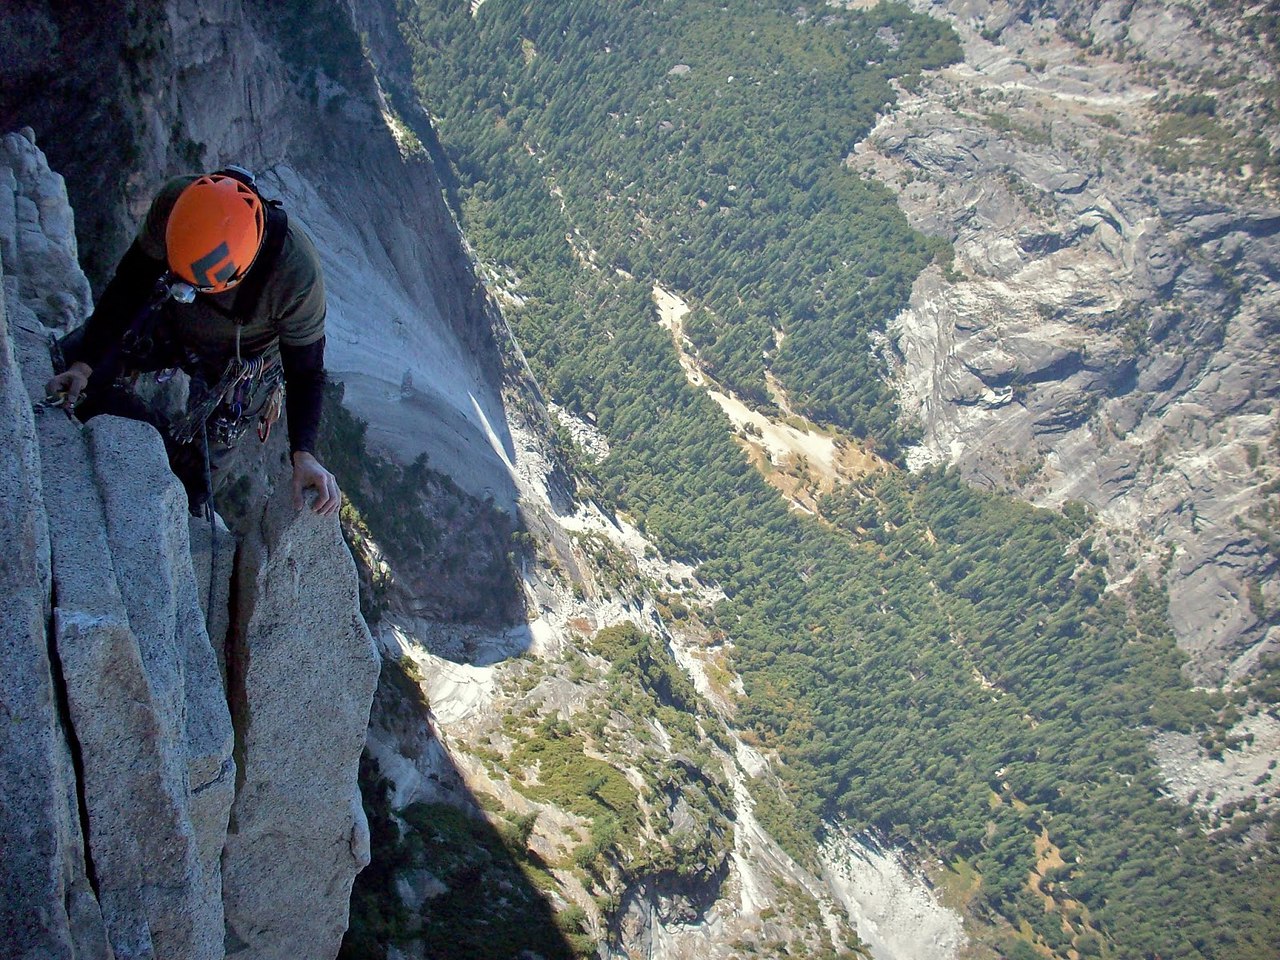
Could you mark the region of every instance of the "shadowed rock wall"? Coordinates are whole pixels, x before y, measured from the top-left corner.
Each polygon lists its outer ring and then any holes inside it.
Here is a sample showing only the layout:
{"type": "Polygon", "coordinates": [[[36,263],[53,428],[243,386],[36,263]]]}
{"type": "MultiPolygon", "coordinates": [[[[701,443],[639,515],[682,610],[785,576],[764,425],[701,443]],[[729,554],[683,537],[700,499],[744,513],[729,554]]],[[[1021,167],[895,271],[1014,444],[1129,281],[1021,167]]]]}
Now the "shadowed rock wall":
{"type": "Polygon", "coordinates": [[[30,125],[54,167],[63,173],[80,221],[80,257],[97,290],[106,282],[159,184],[171,175],[239,163],[257,172],[268,196],[280,198],[317,243],[328,292],[327,366],[346,385],[345,404],[370,424],[369,438],[403,464],[423,454],[470,492],[513,512],[516,497],[503,456],[512,453],[499,384],[502,365],[493,337],[494,316],[442,192],[438,146],[425,113],[413,104],[405,50],[391,0],[357,5],[340,0],[115,0],[88,10],[77,4],[25,1],[1,9],[0,131],[30,125]],[[427,148],[402,146],[392,131],[410,128],[427,148]],[[401,395],[406,376],[418,388],[401,395]]]}

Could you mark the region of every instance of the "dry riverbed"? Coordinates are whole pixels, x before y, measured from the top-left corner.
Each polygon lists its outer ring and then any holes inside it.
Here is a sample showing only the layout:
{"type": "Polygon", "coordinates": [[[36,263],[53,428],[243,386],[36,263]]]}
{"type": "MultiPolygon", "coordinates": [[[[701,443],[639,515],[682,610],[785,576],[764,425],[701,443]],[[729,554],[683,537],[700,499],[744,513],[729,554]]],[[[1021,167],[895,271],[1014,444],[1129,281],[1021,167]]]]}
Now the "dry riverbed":
{"type": "MultiPolygon", "coordinates": [[[[886,461],[860,448],[847,438],[820,428],[792,414],[785,420],[773,419],[751,409],[730,393],[726,392],[702,370],[691,343],[684,337],[683,324],[690,307],[677,295],[655,284],[653,294],[662,325],[671,331],[680,363],[690,383],[704,389],[728,416],[740,441],[747,449],[753,462],[768,482],[783,493],[795,506],[808,512],[815,512],[817,498],[839,484],[853,482],[875,471],[889,469],[886,461]]],[[[770,377],[770,383],[781,408],[787,410],[786,400],[775,380],[770,377]]]]}

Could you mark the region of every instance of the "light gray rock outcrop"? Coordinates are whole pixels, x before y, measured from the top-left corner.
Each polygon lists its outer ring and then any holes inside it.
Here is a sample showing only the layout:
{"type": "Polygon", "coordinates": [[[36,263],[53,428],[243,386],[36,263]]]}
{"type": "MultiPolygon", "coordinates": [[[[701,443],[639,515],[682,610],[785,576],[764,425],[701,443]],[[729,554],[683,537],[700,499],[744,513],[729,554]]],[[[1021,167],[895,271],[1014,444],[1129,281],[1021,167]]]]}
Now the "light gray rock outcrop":
{"type": "MultiPolygon", "coordinates": [[[[113,558],[109,525],[80,432],[60,413],[50,411],[40,419],[42,470],[60,479],[57,503],[49,504],[55,592],[54,637],[65,681],[71,721],[83,761],[82,793],[89,818],[89,836],[98,894],[116,957],[218,957],[221,937],[221,906],[217,891],[216,861],[201,863],[197,847],[186,751],[188,738],[181,662],[174,657],[174,636],[131,627],[128,607],[112,565],[93,562],[90,557],[113,558]]],[[[205,722],[222,725],[222,763],[230,760],[230,724],[224,703],[219,717],[205,722]]],[[[121,455],[137,460],[145,448],[122,444],[121,455]]],[[[157,564],[144,584],[149,588],[164,572],[157,564]]],[[[203,679],[218,676],[205,638],[209,669],[203,679]]],[[[151,455],[164,459],[157,438],[151,455]]],[[[226,817],[225,797],[220,816],[226,817]]]]}
{"type": "MultiPolygon", "coordinates": [[[[13,342],[24,382],[13,423],[34,425],[34,447],[24,442],[27,492],[15,502],[33,502],[44,519],[28,521],[34,531],[47,530],[43,556],[9,575],[19,595],[40,593],[51,610],[51,630],[41,630],[52,661],[53,697],[62,702],[63,750],[75,756],[74,767],[56,757],[29,772],[46,777],[88,818],[77,827],[88,838],[80,869],[96,897],[110,950],[98,937],[98,956],[212,958],[222,956],[220,851],[233,788],[230,719],[199,605],[187,542],[186,496],[169,469],[158,434],[143,424],[104,417],[83,428],[57,409],[33,408],[52,372],[42,320],[57,322],[86,312],[88,288],[76,264],[71,218],[60,183],[29,138],[9,134],[2,143],[13,230],[6,235],[11,313],[17,314],[13,342]],[[58,781],[69,770],[75,771],[65,788],[58,781]]],[[[80,937],[74,917],[68,917],[67,939],[80,937]]]]}
{"type": "MultiPolygon", "coordinates": [[[[47,632],[51,609],[52,581],[48,519],[44,511],[39,449],[31,405],[12,347],[12,329],[35,320],[17,299],[17,284],[6,276],[0,296],[0,479],[0,544],[0,665],[0,848],[0,930],[4,931],[6,955],[24,960],[109,957],[103,920],[87,876],[74,769],[62,725],[47,632]]],[[[6,263],[14,263],[12,205],[0,202],[6,263]]]]}
{"type": "Polygon", "coordinates": [[[943,906],[934,892],[909,865],[902,852],[880,844],[870,835],[854,835],[842,824],[828,824],[828,833],[819,853],[825,879],[856,922],[859,938],[867,945],[874,960],[942,960],[959,956],[968,941],[959,915],[943,906]]]}
{"type": "Polygon", "coordinates": [[[225,694],[210,641],[191,558],[186,492],[169,470],[158,434],[146,424],[103,416],[86,426],[92,462],[98,478],[128,478],[129,482],[100,483],[117,582],[153,689],[174,716],[183,718],[182,741],[164,745],[185,769],[169,769],[172,782],[185,784],[185,822],[190,823],[197,867],[193,879],[196,909],[205,911],[204,923],[217,932],[222,922],[220,860],[234,788],[234,763],[231,756],[232,734],[225,694]]]}
{"type": "Polygon", "coordinates": [[[249,534],[242,546],[238,575],[241,604],[228,669],[238,734],[239,783],[223,860],[227,925],[227,956],[256,960],[335,956],[345,929],[351,886],[356,874],[369,862],[369,832],[355,781],[380,664],[371,636],[359,613],[354,563],[343,542],[337,519],[293,509],[289,486],[281,485],[270,498],[260,531],[249,534]]]}
{"type": "Polygon", "coordinates": [[[1268,543],[1269,487],[1280,475],[1274,437],[1280,398],[1275,317],[1280,309],[1280,213],[1248,170],[1215,170],[1196,138],[1169,139],[1170,98],[1202,90],[1197,71],[1215,44],[1241,64],[1242,82],[1215,93],[1216,125],[1247,124],[1270,68],[1253,62],[1229,18],[1197,1],[1182,5],[1055,0],[918,0],[916,9],[952,20],[964,40],[965,64],[941,71],[882,119],[848,162],[893,186],[911,223],[955,243],[954,271],[929,269],[917,280],[909,307],[889,325],[900,363],[895,376],[906,409],[923,427],[923,440],[907,457],[911,465],[956,464],[970,479],[1054,507],[1074,498],[1094,507],[1117,580],[1140,569],[1169,586],[1171,619],[1196,680],[1213,683],[1245,674],[1262,653],[1279,647],[1280,565],[1268,543]],[[1154,161],[1162,148],[1182,158],[1162,166],[1154,161]]]}

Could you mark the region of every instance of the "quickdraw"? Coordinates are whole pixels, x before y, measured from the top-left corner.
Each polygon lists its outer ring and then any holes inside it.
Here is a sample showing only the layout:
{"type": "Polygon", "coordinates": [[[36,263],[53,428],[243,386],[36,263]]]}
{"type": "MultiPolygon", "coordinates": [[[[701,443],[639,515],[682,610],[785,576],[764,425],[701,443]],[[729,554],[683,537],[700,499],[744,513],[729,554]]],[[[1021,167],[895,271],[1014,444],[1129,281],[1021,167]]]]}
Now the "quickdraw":
{"type": "MultiPolygon", "coordinates": [[[[250,418],[246,416],[246,409],[251,413],[255,396],[262,396],[261,391],[270,390],[271,394],[262,415],[275,403],[275,393],[282,393],[284,378],[277,347],[247,360],[234,357],[230,359],[221,378],[203,394],[171,428],[171,435],[177,443],[190,443],[206,425],[211,440],[224,445],[234,444],[248,427],[250,418]]],[[[259,436],[265,439],[260,426],[259,436]]]]}
{"type": "Polygon", "coordinates": [[[257,432],[260,443],[265,443],[269,438],[272,428],[280,417],[283,409],[284,391],[284,385],[282,381],[274,388],[260,417],[257,432]]]}
{"type": "Polygon", "coordinates": [[[68,404],[68,391],[60,391],[48,395],[42,399],[33,402],[34,408],[62,409],[69,418],[74,420],[74,408],[84,401],[88,397],[84,391],[80,393],[73,404],[68,404]]]}

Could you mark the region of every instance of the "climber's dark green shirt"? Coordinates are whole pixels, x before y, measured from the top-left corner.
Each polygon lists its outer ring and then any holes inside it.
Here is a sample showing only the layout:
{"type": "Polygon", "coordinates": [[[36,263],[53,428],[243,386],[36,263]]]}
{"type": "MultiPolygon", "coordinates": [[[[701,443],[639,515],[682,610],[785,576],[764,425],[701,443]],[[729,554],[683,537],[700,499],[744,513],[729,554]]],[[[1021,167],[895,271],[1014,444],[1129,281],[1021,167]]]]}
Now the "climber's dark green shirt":
{"type": "MultiPolygon", "coordinates": [[[[176,363],[216,381],[236,350],[237,328],[241,358],[253,358],[278,341],[286,386],[286,404],[291,450],[313,451],[319,424],[325,378],[324,361],[325,290],[318,256],[311,241],[291,217],[284,242],[254,304],[235,316],[237,288],[218,295],[198,294],[190,305],[168,300],[160,307],[162,338],[174,348],[161,365],[176,363]]],[[[166,224],[179,193],[199,177],[192,175],[170,179],[155,197],[137,237],[125,254],[84,327],[82,343],[77,359],[113,378],[120,370],[122,345],[134,321],[155,295],[156,283],[168,268],[165,241],[166,224]]],[[[245,279],[265,264],[254,264],[245,279]]]]}
{"type": "MultiPolygon", "coordinates": [[[[283,247],[252,315],[235,318],[242,321],[241,344],[242,354],[250,357],[264,350],[277,336],[283,345],[299,347],[314,343],[324,335],[325,293],[318,256],[311,241],[291,217],[283,247]]],[[[191,304],[166,303],[165,310],[170,330],[179,343],[205,355],[225,357],[235,338],[235,321],[209,305],[213,304],[229,312],[235,302],[236,289],[215,295],[198,295],[191,304]]],[[[184,176],[169,180],[155,198],[136,241],[147,258],[166,263],[165,231],[170,213],[179,194],[198,177],[184,176]]]]}

